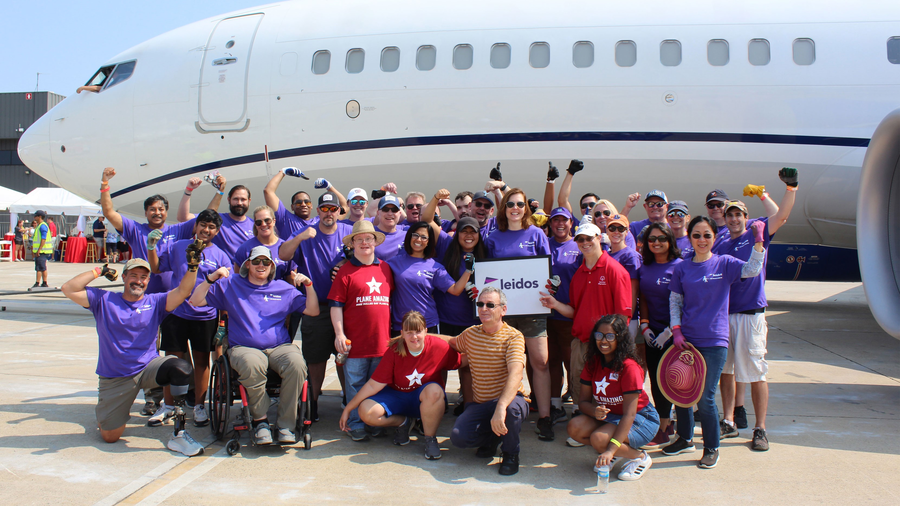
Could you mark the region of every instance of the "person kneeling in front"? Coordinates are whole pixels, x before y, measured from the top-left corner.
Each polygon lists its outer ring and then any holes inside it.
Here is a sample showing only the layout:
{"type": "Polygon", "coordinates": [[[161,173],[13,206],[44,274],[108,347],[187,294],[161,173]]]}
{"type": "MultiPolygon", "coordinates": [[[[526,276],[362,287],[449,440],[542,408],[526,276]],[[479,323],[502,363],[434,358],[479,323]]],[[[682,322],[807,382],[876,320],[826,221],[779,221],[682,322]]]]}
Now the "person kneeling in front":
{"type": "Polygon", "coordinates": [[[307,375],[307,367],[299,347],[293,344],[285,323],[287,316],[293,312],[303,309],[303,314],[317,316],[319,311],[318,298],[309,278],[300,274],[294,275],[294,285],[281,280],[273,280],[276,268],[269,247],[257,246],[252,249],[249,257],[240,267],[240,276],[230,277],[228,268],[223,267],[210,274],[195,290],[190,300],[191,304],[198,307],[208,305],[228,312],[229,318],[228,340],[230,347],[227,352],[232,366],[239,376],[239,382],[246,388],[251,416],[252,435],[257,446],[271,444],[273,440],[267,417],[270,399],[266,392],[267,371],[271,367],[282,379],[276,429],[277,443],[286,445],[296,443],[295,427],[298,413],[297,400],[307,375]],[[305,287],[306,297],[298,288],[305,287]]]}
{"type": "Polygon", "coordinates": [[[191,457],[203,453],[203,447],[192,438],[185,429],[185,399],[193,371],[189,362],[172,356],[160,357],[156,347],[159,323],[189,296],[194,286],[202,246],[191,245],[187,251],[188,269],[178,286],[167,293],[144,294],[150,279],[150,266],[145,259],[132,259],[126,263],[122,276],[124,291],[119,293],[86,286],[101,275],[111,280],[116,280],[116,272],[106,265],[78,275],[64,284],[61,289],[65,296],[91,311],[96,321],[99,344],[99,354],[96,372],[99,377],[99,396],[96,413],[101,436],[106,443],[114,443],[120,438],[130,417],[129,411],[139,391],[168,385],[174,398],[174,431],[166,447],[191,457]]]}
{"type": "Polygon", "coordinates": [[[479,447],[476,456],[480,458],[492,458],[496,453],[498,446],[502,444],[502,461],[498,471],[502,475],[512,475],[517,473],[519,464],[519,438],[522,424],[528,413],[528,407],[523,395],[522,381],[525,363],[525,344],[523,334],[502,321],[507,309],[505,294],[497,288],[487,287],[481,293],[476,304],[479,318],[483,324],[470,327],[457,337],[449,339],[450,346],[467,356],[473,381],[474,403],[466,403],[466,409],[457,419],[451,434],[451,443],[460,448],[479,447]]]}

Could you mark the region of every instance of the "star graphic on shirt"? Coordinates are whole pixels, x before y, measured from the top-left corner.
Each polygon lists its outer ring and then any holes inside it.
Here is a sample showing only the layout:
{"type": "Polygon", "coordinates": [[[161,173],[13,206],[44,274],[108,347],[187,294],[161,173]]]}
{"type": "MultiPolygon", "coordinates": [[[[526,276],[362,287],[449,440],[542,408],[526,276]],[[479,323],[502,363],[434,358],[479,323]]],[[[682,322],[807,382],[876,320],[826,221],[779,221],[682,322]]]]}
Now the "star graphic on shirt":
{"type": "Polygon", "coordinates": [[[370,290],[370,294],[374,293],[376,292],[380,294],[380,287],[382,283],[376,281],[374,275],[371,281],[366,283],[368,286],[370,290]]]}
{"type": "Polygon", "coordinates": [[[605,397],[607,387],[610,383],[606,379],[606,375],[601,381],[594,381],[595,387],[595,394],[602,393],[605,397]]]}
{"type": "Polygon", "coordinates": [[[425,374],[418,373],[417,369],[413,369],[415,370],[411,374],[406,376],[409,381],[409,386],[411,387],[417,384],[421,386],[423,381],[421,381],[425,374]]]}

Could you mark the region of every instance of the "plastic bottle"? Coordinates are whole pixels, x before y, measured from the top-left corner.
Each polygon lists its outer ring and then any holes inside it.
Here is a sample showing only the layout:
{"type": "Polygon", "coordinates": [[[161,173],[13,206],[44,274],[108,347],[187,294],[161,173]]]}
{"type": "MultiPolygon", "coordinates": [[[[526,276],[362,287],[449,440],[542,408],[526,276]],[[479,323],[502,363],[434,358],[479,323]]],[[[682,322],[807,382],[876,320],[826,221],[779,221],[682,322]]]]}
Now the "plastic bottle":
{"type": "Polygon", "coordinates": [[[345,343],[347,347],[347,353],[338,353],[335,360],[337,365],[343,365],[348,357],[351,346],[351,340],[347,339],[345,343]]]}
{"type": "Polygon", "coordinates": [[[606,465],[598,467],[597,478],[597,493],[601,494],[605,494],[608,490],[609,480],[609,474],[610,468],[606,465]]]}

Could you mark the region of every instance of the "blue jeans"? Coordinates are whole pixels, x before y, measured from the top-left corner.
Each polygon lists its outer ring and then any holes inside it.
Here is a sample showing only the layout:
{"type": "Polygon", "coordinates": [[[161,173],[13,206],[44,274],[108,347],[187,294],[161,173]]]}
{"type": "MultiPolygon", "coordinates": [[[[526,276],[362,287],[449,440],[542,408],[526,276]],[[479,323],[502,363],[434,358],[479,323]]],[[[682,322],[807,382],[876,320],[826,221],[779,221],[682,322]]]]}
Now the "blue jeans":
{"type": "MultiPolygon", "coordinates": [[[[704,389],[697,404],[701,425],[704,448],[712,450],[719,449],[720,431],[717,408],[715,400],[716,390],[727,355],[727,347],[697,347],[698,350],[705,360],[707,369],[704,389]]],[[[676,407],[677,423],[677,434],[686,441],[690,441],[693,435],[694,425],[693,408],[676,407]]]]}
{"type": "MultiPolygon", "coordinates": [[[[373,358],[347,358],[344,365],[346,397],[348,403],[353,398],[371,377],[381,360],[381,357],[373,358]]],[[[348,421],[348,424],[351,430],[364,429],[365,425],[361,420],[358,414],[358,408],[351,411],[348,421]]]]}

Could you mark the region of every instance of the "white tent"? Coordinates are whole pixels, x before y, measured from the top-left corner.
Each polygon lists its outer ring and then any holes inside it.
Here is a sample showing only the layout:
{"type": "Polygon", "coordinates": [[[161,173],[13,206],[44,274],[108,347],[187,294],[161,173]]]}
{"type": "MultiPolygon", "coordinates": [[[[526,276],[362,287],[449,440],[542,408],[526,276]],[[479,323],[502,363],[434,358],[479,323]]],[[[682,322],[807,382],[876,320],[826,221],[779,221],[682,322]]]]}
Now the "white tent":
{"type": "Polygon", "coordinates": [[[6,211],[11,204],[25,196],[26,195],[22,193],[5,187],[0,186],[0,211],[6,211]]]}
{"type": "Polygon", "coordinates": [[[78,230],[84,232],[85,217],[102,215],[100,206],[86,200],[62,188],[36,188],[26,195],[9,205],[10,220],[13,225],[17,222],[19,213],[26,214],[32,214],[38,210],[43,210],[49,215],[78,216],[78,230]]]}

